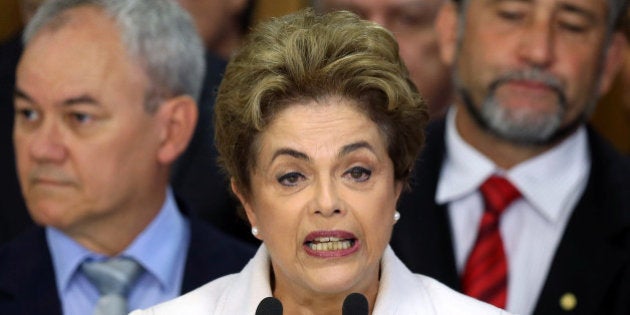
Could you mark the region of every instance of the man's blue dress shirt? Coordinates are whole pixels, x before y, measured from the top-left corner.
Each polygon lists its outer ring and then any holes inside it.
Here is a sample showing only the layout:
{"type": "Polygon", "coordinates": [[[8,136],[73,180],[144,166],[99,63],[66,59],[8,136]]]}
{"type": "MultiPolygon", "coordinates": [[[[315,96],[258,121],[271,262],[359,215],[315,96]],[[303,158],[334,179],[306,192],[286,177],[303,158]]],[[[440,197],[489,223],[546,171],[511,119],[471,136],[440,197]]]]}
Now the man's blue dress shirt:
{"type": "MultiPolygon", "coordinates": [[[[128,301],[129,310],[148,307],[157,303],[168,300],[180,295],[186,257],[190,236],[190,229],[187,219],[182,216],[175,202],[171,189],[169,187],[166,199],[159,213],[147,227],[120,255],[135,259],[145,270],[130,291],[128,301]]],[[[56,282],[64,315],[84,315],[93,313],[93,309],[99,297],[98,291],[81,272],[80,267],[81,263],[87,259],[102,260],[108,258],[102,255],[91,252],[60,231],[54,228],[46,227],[47,240],[51,253],[56,278],[56,282]]]]}

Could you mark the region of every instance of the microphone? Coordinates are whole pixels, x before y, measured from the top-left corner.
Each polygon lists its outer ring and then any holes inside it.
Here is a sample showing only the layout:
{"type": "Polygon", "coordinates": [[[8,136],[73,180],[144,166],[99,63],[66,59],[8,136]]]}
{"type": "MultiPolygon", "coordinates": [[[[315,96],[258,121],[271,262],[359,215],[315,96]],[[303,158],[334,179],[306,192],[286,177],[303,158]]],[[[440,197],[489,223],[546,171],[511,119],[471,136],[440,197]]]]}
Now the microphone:
{"type": "Polygon", "coordinates": [[[365,296],[359,293],[350,293],[345,299],[343,303],[342,310],[342,315],[369,315],[369,309],[368,302],[365,296]]]}
{"type": "Polygon", "coordinates": [[[283,315],[283,308],[281,302],[277,299],[273,297],[265,297],[259,304],[256,310],[255,315],[283,315]]]}

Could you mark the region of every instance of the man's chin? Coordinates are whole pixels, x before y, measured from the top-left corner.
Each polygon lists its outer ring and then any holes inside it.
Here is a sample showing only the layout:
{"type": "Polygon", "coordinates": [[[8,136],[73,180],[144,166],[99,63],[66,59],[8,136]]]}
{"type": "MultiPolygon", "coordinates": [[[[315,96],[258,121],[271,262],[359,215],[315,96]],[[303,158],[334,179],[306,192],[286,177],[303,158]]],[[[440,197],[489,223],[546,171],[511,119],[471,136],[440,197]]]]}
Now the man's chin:
{"type": "Polygon", "coordinates": [[[27,204],[30,215],[35,223],[42,226],[50,226],[58,228],[62,230],[69,225],[69,221],[68,216],[71,208],[62,200],[53,200],[49,199],[41,200],[27,200],[27,204]]]}
{"type": "Polygon", "coordinates": [[[516,91],[508,90],[503,93],[497,94],[494,97],[491,101],[495,103],[495,106],[500,106],[512,119],[522,121],[530,121],[534,123],[541,120],[544,117],[552,115],[558,115],[558,112],[563,110],[563,106],[560,101],[556,93],[543,93],[538,95],[532,94],[518,94],[523,91],[516,91]]]}
{"type": "Polygon", "coordinates": [[[541,112],[540,110],[524,107],[513,108],[505,104],[500,105],[496,104],[485,106],[482,113],[480,113],[480,118],[488,131],[498,137],[514,144],[529,145],[547,145],[553,136],[561,127],[562,117],[562,113],[558,112],[559,108],[555,107],[555,111],[541,112]]]}

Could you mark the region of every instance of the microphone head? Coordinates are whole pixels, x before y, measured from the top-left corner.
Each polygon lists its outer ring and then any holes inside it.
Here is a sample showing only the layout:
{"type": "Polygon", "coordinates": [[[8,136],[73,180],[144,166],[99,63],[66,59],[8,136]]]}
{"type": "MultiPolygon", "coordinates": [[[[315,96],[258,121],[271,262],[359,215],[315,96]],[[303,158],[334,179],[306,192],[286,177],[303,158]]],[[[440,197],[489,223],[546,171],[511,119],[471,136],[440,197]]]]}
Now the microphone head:
{"type": "Polygon", "coordinates": [[[350,293],[345,299],[343,303],[342,311],[342,315],[369,315],[369,307],[368,302],[366,298],[363,294],[357,293],[350,293]]]}
{"type": "Polygon", "coordinates": [[[273,297],[265,297],[259,304],[256,310],[255,315],[282,315],[283,309],[281,302],[277,299],[273,297]]]}

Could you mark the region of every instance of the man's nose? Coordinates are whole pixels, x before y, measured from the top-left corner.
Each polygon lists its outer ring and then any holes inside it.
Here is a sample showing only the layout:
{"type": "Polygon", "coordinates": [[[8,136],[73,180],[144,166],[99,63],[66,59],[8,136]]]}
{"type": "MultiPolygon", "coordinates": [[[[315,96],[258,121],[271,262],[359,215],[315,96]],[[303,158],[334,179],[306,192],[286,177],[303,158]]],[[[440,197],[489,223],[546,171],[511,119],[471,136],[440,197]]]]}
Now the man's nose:
{"type": "Polygon", "coordinates": [[[552,64],[554,57],[555,34],[550,21],[543,19],[535,19],[526,26],[519,39],[518,53],[521,60],[526,64],[540,68],[544,68],[548,67],[552,64]]]}
{"type": "MultiPolygon", "coordinates": [[[[27,134],[24,140],[29,142],[29,153],[34,160],[42,162],[47,162],[58,163],[63,161],[67,155],[67,149],[64,143],[64,137],[58,126],[51,122],[46,122],[34,130],[33,129],[28,136],[27,134]]],[[[15,141],[22,141],[21,138],[15,141]]]]}

